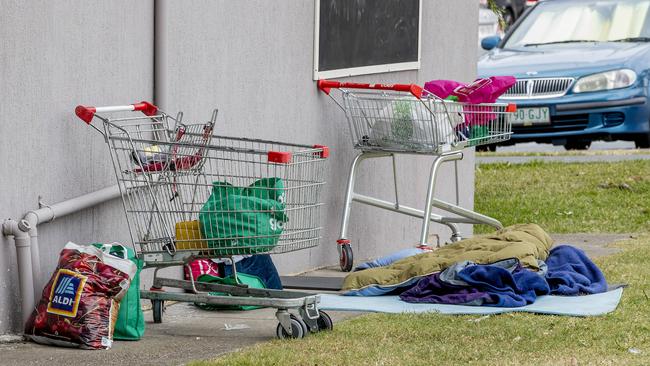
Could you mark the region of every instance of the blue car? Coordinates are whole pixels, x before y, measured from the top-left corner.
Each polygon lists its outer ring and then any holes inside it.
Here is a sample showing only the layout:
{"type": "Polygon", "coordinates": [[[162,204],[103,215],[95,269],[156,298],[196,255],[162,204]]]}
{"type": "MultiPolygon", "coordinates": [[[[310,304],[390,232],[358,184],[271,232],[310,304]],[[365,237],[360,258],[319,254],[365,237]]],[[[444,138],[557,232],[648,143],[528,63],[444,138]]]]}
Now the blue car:
{"type": "Polygon", "coordinates": [[[517,83],[498,100],[517,104],[518,111],[513,120],[513,135],[509,143],[532,141],[563,145],[568,149],[588,149],[592,140],[633,140],[638,148],[650,148],[650,104],[648,99],[650,84],[650,0],[545,0],[537,3],[516,23],[503,39],[497,36],[482,39],[482,47],[491,51],[479,58],[478,67],[479,76],[511,75],[517,77],[517,83]]]}

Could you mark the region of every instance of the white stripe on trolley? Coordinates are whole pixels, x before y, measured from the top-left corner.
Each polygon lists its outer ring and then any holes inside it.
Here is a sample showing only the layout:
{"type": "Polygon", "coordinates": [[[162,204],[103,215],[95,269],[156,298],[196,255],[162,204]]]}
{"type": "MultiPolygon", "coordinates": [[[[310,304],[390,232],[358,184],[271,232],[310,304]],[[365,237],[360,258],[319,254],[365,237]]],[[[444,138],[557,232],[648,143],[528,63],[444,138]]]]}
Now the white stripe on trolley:
{"type": "Polygon", "coordinates": [[[133,105],[126,105],[122,106],[114,106],[96,107],[96,113],[110,112],[127,111],[131,111],[135,110],[135,106],[133,105]]]}

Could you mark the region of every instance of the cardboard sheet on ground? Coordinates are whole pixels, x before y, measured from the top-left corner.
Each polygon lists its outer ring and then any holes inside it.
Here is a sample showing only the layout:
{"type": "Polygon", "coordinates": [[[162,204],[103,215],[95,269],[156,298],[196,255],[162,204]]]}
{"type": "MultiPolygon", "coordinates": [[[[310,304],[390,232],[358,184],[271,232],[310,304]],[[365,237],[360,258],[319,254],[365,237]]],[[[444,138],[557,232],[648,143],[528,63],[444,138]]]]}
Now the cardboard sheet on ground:
{"type": "Polygon", "coordinates": [[[444,314],[466,315],[471,314],[495,314],[511,312],[527,312],[543,314],[573,316],[593,316],[606,314],[615,310],[621,299],[623,288],[618,288],[604,293],[581,296],[541,296],[532,304],[523,307],[513,308],[500,308],[494,307],[436,304],[409,303],[400,300],[399,296],[376,296],[368,297],[346,296],[327,294],[321,294],[319,309],[339,311],[358,311],[396,313],[413,313],[436,312],[444,314]]]}

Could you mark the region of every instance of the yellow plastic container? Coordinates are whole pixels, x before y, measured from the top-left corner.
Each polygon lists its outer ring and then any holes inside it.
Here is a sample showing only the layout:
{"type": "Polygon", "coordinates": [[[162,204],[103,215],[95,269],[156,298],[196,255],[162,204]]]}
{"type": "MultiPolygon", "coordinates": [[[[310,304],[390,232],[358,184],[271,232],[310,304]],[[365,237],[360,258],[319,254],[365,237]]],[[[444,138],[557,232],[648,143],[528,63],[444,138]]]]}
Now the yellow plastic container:
{"type": "Polygon", "coordinates": [[[207,249],[208,245],[207,241],[203,240],[198,220],[194,220],[190,221],[179,222],[175,224],[176,244],[176,249],[181,250],[207,249]]]}

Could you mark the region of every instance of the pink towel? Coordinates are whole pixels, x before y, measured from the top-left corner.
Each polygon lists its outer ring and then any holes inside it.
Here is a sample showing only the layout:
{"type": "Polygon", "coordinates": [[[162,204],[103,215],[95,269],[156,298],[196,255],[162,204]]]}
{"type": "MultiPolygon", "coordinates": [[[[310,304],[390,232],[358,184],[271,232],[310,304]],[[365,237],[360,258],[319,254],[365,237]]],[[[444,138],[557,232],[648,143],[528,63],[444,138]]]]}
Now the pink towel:
{"type": "MultiPolygon", "coordinates": [[[[493,103],[516,82],[516,78],[512,76],[495,76],[488,78],[478,79],[470,84],[466,85],[450,80],[435,80],[425,83],[424,89],[438,97],[444,99],[450,96],[456,96],[459,102],[472,104],[493,103]]],[[[471,126],[480,125],[486,125],[496,118],[496,114],[492,113],[492,107],[486,106],[464,106],[463,111],[465,116],[465,122],[471,126]]]]}
{"type": "Polygon", "coordinates": [[[493,77],[476,80],[470,84],[466,85],[450,80],[435,80],[425,83],[424,89],[440,98],[444,99],[451,95],[456,96],[460,102],[475,104],[486,103],[493,103],[516,82],[516,78],[512,76],[493,76],[493,77]]]}

